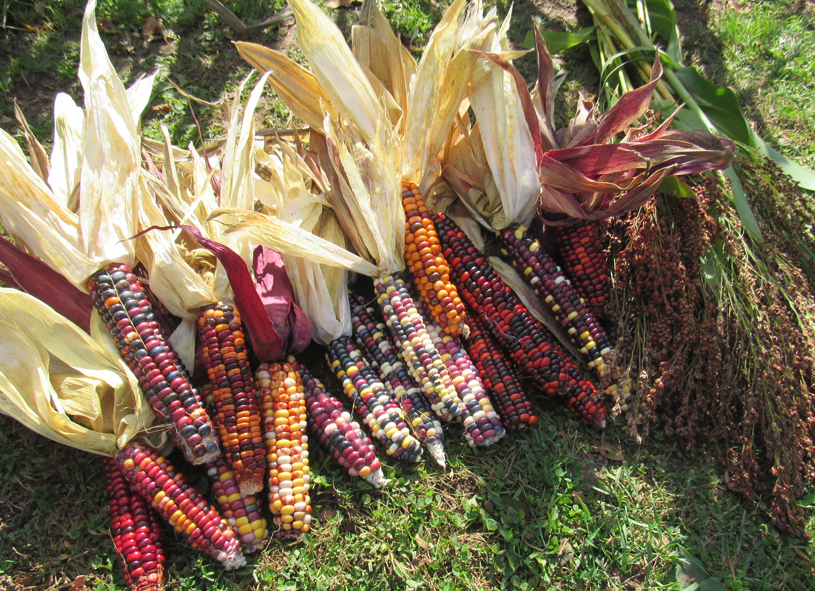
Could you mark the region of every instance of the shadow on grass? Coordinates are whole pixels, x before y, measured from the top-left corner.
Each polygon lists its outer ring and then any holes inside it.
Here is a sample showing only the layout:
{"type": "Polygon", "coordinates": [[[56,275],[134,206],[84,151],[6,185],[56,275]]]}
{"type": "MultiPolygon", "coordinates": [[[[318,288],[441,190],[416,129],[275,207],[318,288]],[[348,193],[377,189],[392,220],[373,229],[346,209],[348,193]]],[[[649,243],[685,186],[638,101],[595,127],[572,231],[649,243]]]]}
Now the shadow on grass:
{"type": "MultiPolygon", "coordinates": [[[[231,30],[213,13],[205,12],[203,0],[197,0],[171,13],[174,2],[126,14],[110,9],[111,2],[100,2],[97,21],[102,38],[114,67],[127,86],[141,76],[159,72],[150,105],[143,115],[143,126],[147,135],[161,139],[160,124],[167,124],[172,140],[179,145],[185,145],[190,141],[199,146],[199,135],[187,100],[174,90],[168,79],[173,80],[192,95],[213,103],[233,91],[250,70],[234,48],[231,30]],[[143,29],[149,10],[163,23],[163,28],[143,29]],[[122,21],[111,20],[101,14],[122,17],[122,21]]],[[[48,146],[53,127],[53,102],[57,93],[65,92],[81,105],[83,92],[77,77],[83,0],[53,0],[50,4],[60,6],[66,11],[58,21],[43,15],[32,31],[8,29],[0,40],[0,110],[0,126],[13,135],[18,132],[13,109],[14,99],[18,103],[39,139],[48,146]]],[[[248,22],[255,22],[273,14],[286,3],[278,0],[259,7],[244,0],[232,3],[231,8],[248,22]]],[[[206,138],[213,137],[224,131],[222,110],[193,105],[206,138]]],[[[246,39],[280,49],[290,41],[286,35],[292,24],[291,20],[246,39]]]]}

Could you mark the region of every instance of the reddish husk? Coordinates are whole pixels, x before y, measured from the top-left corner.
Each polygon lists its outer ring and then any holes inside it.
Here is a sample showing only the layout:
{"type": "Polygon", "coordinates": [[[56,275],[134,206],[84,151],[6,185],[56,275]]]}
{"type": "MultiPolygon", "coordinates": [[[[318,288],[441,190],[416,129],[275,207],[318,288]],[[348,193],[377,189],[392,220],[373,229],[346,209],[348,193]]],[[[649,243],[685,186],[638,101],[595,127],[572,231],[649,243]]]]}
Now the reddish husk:
{"type": "Polygon", "coordinates": [[[63,316],[90,334],[90,320],[93,307],[93,298],[80,290],[59,273],[40,260],[26,253],[4,238],[0,237],[0,261],[8,268],[8,272],[0,275],[0,280],[11,286],[26,292],[42,301],[63,316]]]}
{"type": "Polygon", "coordinates": [[[483,54],[514,76],[529,129],[535,146],[542,189],[539,214],[544,222],[551,225],[570,224],[576,219],[597,220],[635,210],[652,197],[665,177],[727,168],[735,149],[733,142],[702,131],[669,131],[668,127],[679,109],[655,130],[647,134],[630,126],[649,109],[654,90],[663,72],[659,56],[655,59],[650,82],[623,95],[598,123],[591,120],[556,131],[553,126],[554,84],[553,62],[544,42],[536,30],[536,47],[538,58],[538,99],[548,127],[542,129],[531,96],[519,73],[507,59],[498,54],[483,54]],[[619,144],[611,141],[622,132],[626,134],[619,144]]]}

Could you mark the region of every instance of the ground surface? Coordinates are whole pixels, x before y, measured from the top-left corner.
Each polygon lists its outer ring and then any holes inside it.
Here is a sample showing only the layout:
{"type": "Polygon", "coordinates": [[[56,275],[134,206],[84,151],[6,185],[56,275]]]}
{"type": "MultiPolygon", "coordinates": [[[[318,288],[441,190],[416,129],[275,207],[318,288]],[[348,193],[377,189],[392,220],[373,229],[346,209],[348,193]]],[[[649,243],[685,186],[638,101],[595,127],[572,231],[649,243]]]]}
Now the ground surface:
{"type": "MultiPolygon", "coordinates": [[[[408,469],[387,460],[386,476],[395,480],[381,493],[350,479],[319,453],[313,456],[315,533],[301,546],[272,543],[243,570],[228,574],[175,541],[169,547],[168,589],[544,589],[682,589],[709,576],[702,589],[815,589],[813,542],[778,534],[770,525],[760,500],[751,505],[727,490],[720,467],[706,453],[687,454],[660,433],[638,446],[614,427],[601,435],[580,427],[557,405],[536,401],[542,424],[531,435],[510,435],[491,451],[471,451],[453,428],[446,429],[451,466],[444,472],[426,465],[408,469]]],[[[100,467],[94,457],[50,443],[6,417],[0,417],[0,589],[120,589],[123,584],[108,531],[108,517],[100,467]]],[[[750,118],[768,141],[808,165],[814,164],[815,113],[811,59],[815,46],[812,2],[727,3],[681,0],[676,4],[687,63],[701,66],[714,83],[733,85],[750,118]]],[[[99,1],[99,23],[112,60],[126,83],[160,68],[159,83],[143,122],[145,133],[160,138],[160,125],[167,125],[175,144],[200,143],[197,120],[206,139],[224,134],[223,110],[192,104],[172,88],[170,78],[192,95],[213,102],[230,96],[249,70],[232,49],[232,32],[198,0],[99,1]]],[[[82,0],[5,1],[0,7],[8,29],[0,33],[0,127],[17,135],[13,112],[15,98],[43,144],[50,143],[54,95],[65,91],[81,102],[81,88],[76,79],[82,0]]],[[[536,17],[548,30],[572,30],[591,24],[590,16],[579,1],[516,1],[510,38],[519,45],[536,17]]],[[[405,41],[421,48],[444,8],[433,2],[385,2],[383,9],[405,41]]],[[[586,47],[567,51],[560,63],[568,72],[562,116],[566,118],[577,91],[596,92],[599,81],[586,47]]],[[[249,24],[262,21],[282,8],[284,3],[232,0],[228,6],[249,24]]],[[[295,53],[293,23],[289,21],[250,39],[295,53]]],[[[257,112],[258,125],[285,128],[291,121],[270,92],[257,112]]],[[[358,6],[331,12],[346,34],[357,17],[358,6]]],[[[313,348],[303,357],[318,371],[322,369],[321,352],[313,348]]],[[[207,490],[203,473],[189,470],[193,484],[207,490]]],[[[535,65],[529,56],[518,63],[528,77],[535,65]]],[[[815,507],[815,490],[804,502],[815,507]]],[[[815,533],[811,508],[808,531],[815,533]]]]}

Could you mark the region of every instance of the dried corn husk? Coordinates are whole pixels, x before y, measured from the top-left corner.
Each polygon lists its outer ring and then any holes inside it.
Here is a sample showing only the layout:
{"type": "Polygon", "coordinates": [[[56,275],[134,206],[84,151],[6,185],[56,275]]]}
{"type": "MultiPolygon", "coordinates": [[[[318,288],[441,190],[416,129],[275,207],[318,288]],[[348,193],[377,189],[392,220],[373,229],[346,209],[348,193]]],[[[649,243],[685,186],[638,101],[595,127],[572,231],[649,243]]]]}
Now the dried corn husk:
{"type": "Polygon", "coordinates": [[[140,391],[137,379],[127,367],[110,339],[100,318],[95,315],[90,336],[36,298],[13,289],[0,288],[0,328],[4,335],[0,342],[0,411],[16,419],[34,431],[60,443],[95,453],[112,455],[140,431],[150,428],[154,421],[153,413],[140,391]]]}
{"type": "Polygon", "coordinates": [[[134,113],[132,107],[143,109],[149,99],[151,80],[140,80],[130,94],[124,87],[107,55],[104,45],[98,33],[95,15],[95,0],[90,0],[87,5],[82,27],[79,77],[85,93],[85,123],[81,171],[81,195],[79,213],[83,251],[100,267],[111,262],[118,262],[133,266],[135,262],[134,246],[129,239],[138,232],[138,209],[143,187],[138,122],[140,113],[134,113]]]}
{"type": "Polygon", "coordinates": [[[335,113],[326,94],[313,74],[280,52],[252,43],[236,42],[236,47],[241,56],[253,67],[263,73],[270,73],[269,82],[279,97],[293,113],[313,129],[321,130],[323,121],[323,108],[335,113]]]}
{"type": "Polygon", "coordinates": [[[56,199],[48,186],[29,165],[24,154],[15,141],[4,130],[0,131],[0,218],[5,229],[21,247],[40,258],[53,269],[59,272],[77,286],[84,290],[86,278],[99,267],[85,252],[81,237],[79,216],[60,204],[56,199]]]}
{"type": "Polygon", "coordinates": [[[437,156],[459,112],[475,73],[475,64],[480,57],[471,50],[483,49],[489,38],[494,36],[497,23],[496,10],[492,9],[484,17],[481,1],[476,1],[467,6],[464,0],[456,0],[447,11],[431,36],[418,65],[416,73],[410,84],[405,128],[402,144],[402,153],[401,177],[415,181],[424,193],[442,172],[437,156]]]}
{"type": "MultiPolygon", "coordinates": [[[[481,55],[478,66],[483,69],[481,78],[470,91],[469,98],[478,123],[479,139],[494,182],[502,202],[502,208],[493,212],[490,222],[493,229],[499,231],[514,221],[528,223],[534,215],[540,188],[536,172],[536,154],[532,136],[527,125],[516,79],[486,56],[481,55]]],[[[488,39],[482,51],[501,55],[506,59],[517,57],[517,53],[509,51],[509,42],[506,35],[511,16],[511,11],[497,32],[488,39]]]]}
{"type": "Polygon", "coordinates": [[[79,183],[79,174],[82,157],[82,149],[84,130],[84,114],[81,108],[76,105],[71,97],[64,93],[59,93],[55,98],[54,115],[53,145],[50,161],[50,169],[48,177],[48,184],[52,190],[55,200],[63,207],[69,207],[69,202],[79,183]]]}
{"type": "Polygon", "coordinates": [[[359,131],[365,141],[371,143],[377,135],[381,116],[381,97],[377,96],[365,73],[346,44],[341,32],[322,10],[307,0],[290,0],[290,5],[297,21],[297,43],[311,67],[312,71],[330,102],[337,110],[340,117],[352,123],[359,131]]]}
{"type": "Polygon", "coordinates": [[[88,276],[101,266],[113,261],[133,265],[135,261],[135,243],[130,239],[138,230],[138,204],[146,188],[140,166],[140,142],[138,127],[140,113],[149,100],[153,77],[140,79],[129,90],[124,88],[107,56],[96,26],[95,1],[90,0],[83,19],[79,76],[85,91],[85,114],[80,128],[80,109],[66,97],[59,97],[55,105],[55,149],[52,154],[53,169],[49,176],[57,189],[53,189],[28,165],[22,152],[5,132],[0,132],[0,220],[19,246],[38,257],[82,290],[88,276]],[[77,176],[81,190],[76,214],[77,176]]]}

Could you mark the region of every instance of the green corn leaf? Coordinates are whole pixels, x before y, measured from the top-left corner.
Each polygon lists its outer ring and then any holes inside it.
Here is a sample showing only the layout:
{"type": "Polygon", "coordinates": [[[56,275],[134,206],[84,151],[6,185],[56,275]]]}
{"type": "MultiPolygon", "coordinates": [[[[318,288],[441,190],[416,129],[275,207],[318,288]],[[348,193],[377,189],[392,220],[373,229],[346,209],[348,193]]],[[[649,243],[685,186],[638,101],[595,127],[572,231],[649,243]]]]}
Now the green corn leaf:
{"type": "Polygon", "coordinates": [[[685,198],[693,197],[695,195],[689,185],[677,177],[673,176],[669,176],[662,181],[658,189],[659,192],[665,193],[676,197],[685,198]]]}
{"type": "Polygon", "coordinates": [[[749,126],[744,117],[735,94],[732,89],[724,87],[718,87],[714,85],[701,75],[695,67],[686,67],[674,72],[681,83],[693,96],[703,111],[719,131],[735,141],[748,145],[753,145],[749,126]]]}
{"type": "Polygon", "coordinates": [[[676,13],[673,5],[670,0],[648,0],[646,3],[648,10],[651,27],[663,41],[667,43],[664,52],[670,57],[671,61],[677,64],[681,64],[681,52],[679,31],[676,24],[677,20],[676,13]]]}
{"type": "Polygon", "coordinates": [[[722,172],[731,183],[731,192],[733,196],[734,206],[741,220],[744,227],[754,240],[760,243],[763,242],[763,236],[756,219],[748,202],[741,183],[732,165],[722,172]]]}
{"type": "MultiPolygon", "coordinates": [[[[594,38],[596,27],[587,27],[574,32],[562,32],[540,31],[541,35],[544,39],[551,54],[554,55],[594,38]]],[[[523,44],[524,48],[529,49],[534,48],[535,44],[534,37],[534,32],[530,30],[527,34],[523,44]]]]}
{"type": "Polygon", "coordinates": [[[723,246],[720,241],[710,245],[707,251],[701,258],[703,278],[714,293],[718,296],[723,275],[723,246]]]}

